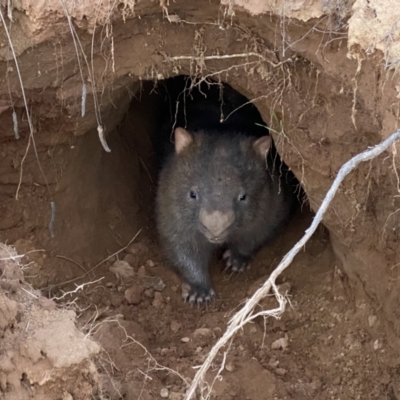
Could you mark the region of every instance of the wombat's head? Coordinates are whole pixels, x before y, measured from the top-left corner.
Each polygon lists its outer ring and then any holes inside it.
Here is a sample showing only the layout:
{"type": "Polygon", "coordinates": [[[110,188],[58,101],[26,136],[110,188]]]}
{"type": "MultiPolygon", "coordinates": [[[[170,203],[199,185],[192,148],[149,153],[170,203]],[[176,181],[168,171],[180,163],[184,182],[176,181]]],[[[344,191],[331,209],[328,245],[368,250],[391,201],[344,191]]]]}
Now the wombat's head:
{"type": "Polygon", "coordinates": [[[229,135],[214,132],[192,134],[182,128],[176,128],[175,133],[175,155],[170,166],[174,192],[170,193],[175,203],[174,209],[179,211],[179,215],[184,223],[190,223],[192,228],[200,232],[212,243],[223,243],[236,230],[252,222],[257,216],[257,211],[261,200],[265,201],[266,181],[266,166],[265,159],[271,145],[271,139],[268,135],[260,138],[245,137],[239,134],[229,135]]]}

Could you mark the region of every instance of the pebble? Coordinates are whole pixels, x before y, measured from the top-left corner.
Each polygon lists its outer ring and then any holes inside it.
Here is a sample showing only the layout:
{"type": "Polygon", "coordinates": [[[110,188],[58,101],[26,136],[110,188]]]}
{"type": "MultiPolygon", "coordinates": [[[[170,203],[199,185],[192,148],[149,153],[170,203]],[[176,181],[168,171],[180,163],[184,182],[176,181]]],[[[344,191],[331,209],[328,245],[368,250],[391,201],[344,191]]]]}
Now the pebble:
{"type": "Polygon", "coordinates": [[[182,324],[179,322],[175,320],[174,319],[171,323],[170,327],[171,331],[175,333],[179,331],[182,328],[182,324]]]}
{"type": "Polygon", "coordinates": [[[166,388],[162,388],[160,392],[161,399],[162,398],[168,398],[169,396],[169,390],[166,388]]]}
{"type": "Polygon", "coordinates": [[[375,325],[378,319],[376,315],[372,315],[368,317],[368,323],[371,328],[375,325]]]}
{"type": "Polygon", "coordinates": [[[122,303],[124,298],[121,294],[117,292],[113,292],[112,294],[111,292],[110,299],[111,305],[116,308],[120,306],[122,303]]]}
{"type": "Polygon", "coordinates": [[[127,289],[126,289],[124,294],[128,304],[138,305],[141,301],[141,296],[143,289],[142,287],[136,284],[134,284],[127,289]]]}
{"type": "Polygon", "coordinates": [[[153,263],[155,262],[153,261],[149,259],[149,260],[146,261],[145,265],[150,268],[152,268],[157,264],[153,263]]]}
{"type": "Polygon", "coordinates": [[[160,352],[161,356],[165,356],[169,354],[170,352],[168,348],[162,348],[160,352]]]}
{"type": "Polygon", "coordinates": [[[373,344],[374,351],[375,350],[377,350],[382,348],[382,344],[380,340],[378,339],[376,339],[373,344]]]}
{"type": "Polygon", "coordinates": [[[279,293],[283,296],[285,296],[291,292],[292,286],[290,282],[286,282],[277,286],[279,293]]]}
{"type": "Polygon", "coordinates": [[[132,254],[127,254],[123,259],[123,260],[132,266],[137,266],[138,261],[138,257],[132,254]]]}
{"type": "Polygon", "coordinates": [[[141,266],[140,266],[138,270],[138,274],[140,278],[144,278],[144,277],[148,276],[148,274],[146,269],[144,265],[143,265],[141,266]]]}
{"type": "Polygon", "coordinates": [[[158,309],[161,308],[164,303],[164,300],[162,294],[158,292],[155,292],[154,294],[154,298],[152,304],[152,306],[158,309]]]}
{"type": "Polygon", "coordinates": [[[275,359],[271,359],[268,364],[269,364],[269,366],[273,369],[277,368],[280,362],[280,361],[275,359]]]}
{"type": "Polygon", "coordinates": [[[277,375],[282,376],[286,375],[287,371],[286,369],[282,368],[276,368],[274,371],[277,375]]]}
{"type": "Polygon", "coordinates": [[[129,279],[134,277],[135,273],[133,267],[129,265],[126,261],[118,260],[113,263],[113,265],[109,268],[110,272],[114,273],[118,278],[125,279],[129,279]]]}
{"type": "Polygon", "coordinates": [[[162,279],[159,277],[145,277],[143,283],[146,288],[151,288],[158,292],[162,292],[166,286],[162,279]]]}
{"type": "Polygon", "coordinates": [[[288,347],[288,337],[286,336],[283,338],[281,338],[275,341],[271,344],[271,349],[273,350],[280,349],[284,349],[288,347]]]}
{"type": "Polygon", "coordinates": [[[181,341],[184,343],[188,343],[190,341],[189,337],[184,337],[180,339],[182,340],[181,341]]]}
{"type": "Polygon", "coordinates": [[[62,399],[63,400],[73,400],[73,396],[69,393],[68,392],[64,392],[62,399]]]}
{"type": "Polygon", "coordinates": [[[229,362],[225,365],[225,369],[229,372],[233,372],[236,371],[236,368],[234,363],[233,362],[229,362]]]}
{"type": "Polygon", "coordinates": [[[126,250],[127,253],[135,255],[142,254],[148,250],[147,245],[146,245],[142,242],[138,242],[130,245],[126,250]]]}
{"type": "Polygon", "coordinates": [[[213,332],[211,329],[207,328],[198,328],[193,332],[193,336],[196,337],[211,337],[213,336],[213,332]]]}
{"type": "Polygon", "coordinates": [[[340,384],[341,380],[340,376],[336,376],[333,380],[332,383],[333,385],[338,386],[340,384]]]}
{"type": "Polygon", "coordinates": [[[144,291],[144,295],[148,298],[153,298],[154,296],[154,291],[151,289],[147,289],[144,291]]]}

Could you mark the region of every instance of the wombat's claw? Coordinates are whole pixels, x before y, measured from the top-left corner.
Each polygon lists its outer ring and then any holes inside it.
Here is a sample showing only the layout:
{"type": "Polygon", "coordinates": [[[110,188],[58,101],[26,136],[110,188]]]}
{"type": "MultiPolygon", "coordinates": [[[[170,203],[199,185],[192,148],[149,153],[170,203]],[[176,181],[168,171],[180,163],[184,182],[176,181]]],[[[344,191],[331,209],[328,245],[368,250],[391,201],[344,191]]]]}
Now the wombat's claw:
{"type": "Polygon", "coordinates": [[[231,252],[228,248],[224,253],[222,257],[224,259],[230,259],[231,257],[231,252]]]}
{"type": "Polygon", "coordinates": [[[215,290],[211,289],[202,292],[201,294],[200,292],[193,289],[188,285],[184,285],[183,287],[182,285],[182,296],[185,303],[186,303],[187,301],[192,308],[195,304],[199,309],[204,304],[208,305],[216,296],[215,290]]]}
{"type": "Polygon", "coordinates": [[[232,257],[232,254],[230,250],[226,250],[223,255],[223,259],[226,259],[226,263],[225,267],[223,271],[225,272],[230,269],[232,270],[232,274],[231,272],[229,279],[233,274],[234,273],[240,273],[245,271],[249,269],[250,267],[250,263],[246,262],[240,262],[232,257]]]}

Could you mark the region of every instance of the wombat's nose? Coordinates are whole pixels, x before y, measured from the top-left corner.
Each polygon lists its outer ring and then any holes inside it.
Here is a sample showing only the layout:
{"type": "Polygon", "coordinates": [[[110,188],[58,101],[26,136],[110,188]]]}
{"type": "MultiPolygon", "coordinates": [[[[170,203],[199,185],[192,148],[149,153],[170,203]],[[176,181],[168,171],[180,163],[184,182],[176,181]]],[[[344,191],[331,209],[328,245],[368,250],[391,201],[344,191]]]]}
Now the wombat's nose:
{"type": "Polygon", "coordinates": [[[208,212],[204,209],[201,208],[199,216],[200,221],[214,237],[214,238],[218,239],[220,235],[224,233],[228,227],[229,228],[235,220],[235,215],[233,209],[226,212],[216,211],[208,212]]]}

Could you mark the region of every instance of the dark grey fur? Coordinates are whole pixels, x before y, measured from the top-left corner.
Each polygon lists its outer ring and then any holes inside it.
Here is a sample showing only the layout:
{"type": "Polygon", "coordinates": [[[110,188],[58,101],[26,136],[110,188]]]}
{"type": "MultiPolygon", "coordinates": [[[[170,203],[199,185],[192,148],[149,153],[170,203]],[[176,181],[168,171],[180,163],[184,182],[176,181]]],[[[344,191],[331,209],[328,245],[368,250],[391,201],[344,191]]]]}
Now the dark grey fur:
{"type": "Polygon", "coordinates": [[[230,129],[229,134],[219,131],[203,131],[191,132],[193,142],[182,151],[169,157],[160,174],[157,198],[157,223],[161,242],[172,265],[190,288],[182,296],[192,304],[199,304],[211,300],[215,295],[209,275],[209,264],[212,253],[218,246],[224,246],[228,249],[224,256],[227,260],[227,266],[238,272],[245,269],[260,247],[272,240],[279,232],[288,220],[296,203],[294,185],[298,182],[277,157],[270,154],[266,159],[255,151],[253,145],[257,138],[230,129]],[[212,243],[206,235],[206,230],[199,217],[200,210],[228,212],[234,211],[235,220],[224,233],[222,242],[212,243]],[[197,198],[192,198],[191,190],[196,193],[197,198]]]}

